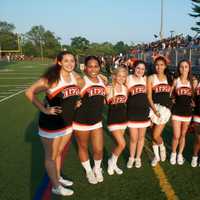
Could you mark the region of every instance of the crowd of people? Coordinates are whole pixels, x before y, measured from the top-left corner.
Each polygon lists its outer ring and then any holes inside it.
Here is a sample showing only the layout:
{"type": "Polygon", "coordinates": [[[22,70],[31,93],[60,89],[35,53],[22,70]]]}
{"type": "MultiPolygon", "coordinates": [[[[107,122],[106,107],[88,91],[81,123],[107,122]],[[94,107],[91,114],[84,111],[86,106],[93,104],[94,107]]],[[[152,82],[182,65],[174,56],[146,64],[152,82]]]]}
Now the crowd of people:
{"type": "Polygon", "coordinates": [[[166,161],[166,149],[162,135],[166,124],[171,120],[173,129],[172,150],[169,160],[172,165],[183,165],[185,160],[183,153],[186,142],[186,136],[190,124],[194,122],[196,136],[194,146],[193,156],[191,159],[191,166],[195,167],[199,165],[200,138],[200,85],[196,79],[192,76],[190,62],[186,60],[181,60],[177,67],[177,77],[172,78],[168,72],[166,59],[162,56],[158,56],[154,61],[155,73],[148,76],[145,73],[147,67],[145,61],[139,60],[134,62],[133,69],[131,73],[122,65],[118,65],[112,71],[111,79],[101,74],[101,66],[102,62],[95,56],[89,56],[85,58],[84,69],[84,73],[83,77],[74,71],[76,64],[75,56],[69,52],[63,51],[57,55],[56,63],[45,72],[41,78],[26,90],[26,97],[40,110],[39,123],[39,135],[44,148],[45,156],[45,165],[47,172],[52,184],[52,192],[59,195],[68,196],[74,194],[73,190],[69,189],[73,182],[63,178],[61,175],[61,159],[62,151],[73,135],[75,136],[78,147],[78,154],[82,166],[85,170],[87,179],[89,183],[94,184],[105,181],[102,170],[102,164],[104,144],[104,132],[102,124],[103,118],[103,109],[106,103],[108,107],[107,118],[107,128],[115,141],[115,145],[110,152],[110,157],[107,162],[108,162],[107,174],[111,175],[115,174],[119,175],[123,174],[123,170],[118,166],[118,159],[121,155],[126,145],[125,134],[127,129],[130,136],[128,141],[129,151],[129,158],[127,161],[127,168],[135,167],[139,168],[143,166],[141,157],[143,150],[147,128],[150,127],[152,134],[152,148],[154,153],[154,157],[151,164],[154,168],[160,161],[166,161]],[[91,162],[88,151],[88,148],[90,141],[93,149],[93,162],[91,162]],[[37,95],[42,92],[46,93],[45,101],[41,101],[37,95]],[[91,163],[94,163],[93,168],[91,163]]]}
{"type": "Polygon", "coordinates": [[[148,43],[139,44],[134,47],[133,46],[133,51],[141,51],[145,52],[152,51],[169,50],[177,48],[182,48],[195,47],[199,47],[200,45],[200,37],[194,37],[194,38],[190,36],[189,35],[185,37],[182,35],[178,35],[176,36],[167,38],[161,39],[163,40],[158,40],[154,42],[148,43]]]}

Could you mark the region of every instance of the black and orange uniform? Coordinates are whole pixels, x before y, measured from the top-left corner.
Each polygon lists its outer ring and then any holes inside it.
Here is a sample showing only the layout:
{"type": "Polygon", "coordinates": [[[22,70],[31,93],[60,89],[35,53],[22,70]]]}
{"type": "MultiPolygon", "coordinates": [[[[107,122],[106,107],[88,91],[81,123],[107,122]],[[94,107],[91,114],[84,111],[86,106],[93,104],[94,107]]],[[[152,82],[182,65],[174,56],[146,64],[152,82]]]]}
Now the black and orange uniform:
{"type": "Polygon", "coordinates": [[[195,105],[193,117],[193,121],[196,123],[200,124],[200,83],[199,83],[195,90],[195,98],[194,96],[195,105]]]}
{"type": "Polygon", "coordinates": [[[76,80],[73,74],[71,72],[70,75],[70,82],[66,82],[61,75],[57,85],[54,87],[47,90],[44,102],[46,107],[52,107],[57,106],[61,107],[62,111],[63,112],[57,115],[48,115],[42,112],[40,112],[39,119],[39,135],[42,137],[50,138],[54,138],[66,135],[72,133],[72,126],[75,115],[76,103],[79,97],[80,89],[77,84],[76,80]]]}
{"type": "Polygon", "coordinates": [[[185,122],[190,122],[192,118],[192,90],[191,85],[189,81],[185,84],[181,83],[180,77],[175,80],[175,85],[174,92],[175,102],[172,108],[172,120],[180,121],[185,122]]]}
{"type": "Polygon", "coordinates": [[[159,105],[164,106],[170,109],[171,109],[172,103],[171,99],[170,98],[171,87],[168,82],[167,79],[160,81],[155,73],[154,75],[151,76],[153,76],[153,80],[152,84],[153,88],[152,87],[153,92],[152,93],[152,97],[154,104],[161,104],[159,105]]]}
{"type": "Polygon", "coordinates": [[[172,102],[170,96],[171,91],[171,87],[169,83],[168,82],[167,77],[165,80],[161,80],[161,81],[158,79],[157,74],[154,74],[150,77],[152,81],[152,99],[154,103],[154,105],[157,111],[159,112],[160,116],[161,117],[157,117],[157,115],[152,111],[154,110],[150,109],[150,115],[151,121],[155,124],[159,125],[160,124],[164,124],[168,122],[170,118],[171,114],[171,110],[172,102]]]}
{"type": "Polygon", "coordinates": [[[106,92],[105,89],[105,85],[102,79],[98,76],[97,75],[98,81],[98,83],[95,83],[90,80],[87,76],[84,76],[85,86],[81,89],[80,93],[81,99],[82,104],[81,105],[77,110],[75,119],[73,124],[73,128],[74,130],[83,131],[88,131],[100,128],[102,127],[103,110],[105,99],[106,92]]]}
{"type": "Polygon", "coordinates": [[[125,130],[127,126],[127,108],[126,104],[127,98],[127,90],[126,86],[122,85],[122,90],[121,92],[117,92],[115,88],[112,88],[113,91],[111,91],[112,95],[109,94],[107,100],[109,106],[108,113],[108,123],[107,121],[109,131],[121,130],[125,130]]]}
{"type": "Polygon", "coordinates": [[[149,112],[150,110],[146,92],[146,77],[142,77],[137,80],[133,78],[133,75],[129,75],[128,78],[127,82],[128,92],[127,111],[128,117],[128,127],[131,128],[142,128],[150,126],[149,112]]]}

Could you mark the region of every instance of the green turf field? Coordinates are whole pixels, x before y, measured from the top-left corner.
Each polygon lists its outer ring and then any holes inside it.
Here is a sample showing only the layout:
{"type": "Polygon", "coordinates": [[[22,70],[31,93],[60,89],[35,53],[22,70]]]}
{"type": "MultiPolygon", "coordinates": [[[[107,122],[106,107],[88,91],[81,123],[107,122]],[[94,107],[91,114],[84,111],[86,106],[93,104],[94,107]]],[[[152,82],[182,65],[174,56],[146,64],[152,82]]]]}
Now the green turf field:
{"type": "MultiPolygon", "coordinates": [[[[0,200],[29,200],[33,199],[34,194],[44,175],[43,156],[43,152],[41,144],[37,135],[37,120],[38,112],[27,100],[24,95],[24,89],[40,76],[42,72],[46,69],[47,64],[42,64],[30,62],[20,62],[16,63],[0,63],[0,105],[1,121],[0,158],[0,200]]],[[[171,166],[168,161],[162,163],[154,169],[150,165],[150,158],[152,157],[151,144],[149,139],[151,134],[149,129],[143,156],[143,167],[139,169],[126,169],[126,162],[128,158],[128,148],[126,148],[119,161],[119,166],[124,170],[124,174],[120,176],[110,176],[106,173],[107,161],[113,145],[113,141],[110,135],[105,128],[105,141],[103,166],[105,182],[95,185],[90,185],[87,181],[77,155],[77,146],[73,139],[68,155],[65,160],[63,172],[65,176],[71,178],[75,183],[73,187],[75,194],[71,197],[62,197],[52,196],[52,200],[72,199],[79,200],[130,200],[134,199],[139,200],[177,200],[200,200],[199,189],[200,191],[200,167],[194,169],[190,167],[190,163],[193,141],[193,134],[187,136],[187,146],[185,152],[186,163],[182,166],[171,166]]],[[[164,133],[164,138],[168,145],[168,151],[170,154],[170,144],[172,135],[172,131],[169,124],[164,133]]]]}

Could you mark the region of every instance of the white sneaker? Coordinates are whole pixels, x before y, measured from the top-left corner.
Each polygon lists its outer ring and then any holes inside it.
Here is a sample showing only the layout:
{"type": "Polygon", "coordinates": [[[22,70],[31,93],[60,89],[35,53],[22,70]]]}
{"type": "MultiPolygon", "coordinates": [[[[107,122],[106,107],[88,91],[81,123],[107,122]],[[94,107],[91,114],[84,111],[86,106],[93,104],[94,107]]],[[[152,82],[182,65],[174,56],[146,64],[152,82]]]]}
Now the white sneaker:
{"type": "Polygon", "coordinates": [[[123,170],[121,170],[116,164],[114,167],[114,172],[115,170],[116,174],[120,175],[123,174],[123,170]]]}
{"type": "Polygon", "coordinates": [[[192,157],[191,166],[193,167],[197,167],[198,163],[198,156],[194,156],[192,157]]]}
{"type": "Polygon", "coordinates": [[[154,167],[159,163],[160,159],[155,157],[154,158],[151,163],[151,166],[154,167]]]}
{"type": "Polygon", "coordinates": [[[165,146],[161,146],[163,147],[160,147],[160,159],[163,163],[166,159],[166,150],[165,146]]]}
{"type": "Polygon", "coordinates": [[[179,165],[183,165],[185,160],[184,159],[183,155],[182,154],[178,154],[177,158],[177,162],[179,165]]]}
{"type": "Polygon", "coordinates": [[[72,186],[73,184],[73,182],[69,180],[65,179],[64,178],[60,176],[59,182],[64,186],[69,187],[67,186],[72,186]]]}
{"type": "Polygon", "coordinates": [[[136,158],[135,161],[135,167],[137,168],[141,168],[142,165],[141,160],[140,158],[136,158]]]}
{"type": "Polygon", "coordinates": [[[73,195],[74,191],[73,193],[73,190],[65,188],[62,186],[60,185],[56,188],[52,188],[52,193],[57,194],[55,195],[69,196],[73,195]]]}
{"type": "Polygon", "coordinates": [[[104,178],[103,179],[102,168],[96,169],[94,167],[93,171],[96,178],[97,182],[103,182],[104,178]]]}
{"type": "Polygon", "coordinates": [[[134,158],[129,157],[129,159],[127,163],[127,168],[132,168],[135,160],[134,158]]]}
{"type": "Polygon", "coordinates": [[[108,167],[107,171],[109,175],[113,175],[114,173],[114,167],[111,159],[108,159],[108,167]]]}
{"type": "Polygon", "coordinates": [[[90,171],[86,173],[86,177],[87,177],[89,183],[92,184],[97,184],[98,182],[93,172],[94,171],[90,171]]]}
{"type": "Polygon", "coordinates": [[[170,163],[171,165],[175,165],[176,163],[176,153],[171,153],[170,158],[170,163]]]}

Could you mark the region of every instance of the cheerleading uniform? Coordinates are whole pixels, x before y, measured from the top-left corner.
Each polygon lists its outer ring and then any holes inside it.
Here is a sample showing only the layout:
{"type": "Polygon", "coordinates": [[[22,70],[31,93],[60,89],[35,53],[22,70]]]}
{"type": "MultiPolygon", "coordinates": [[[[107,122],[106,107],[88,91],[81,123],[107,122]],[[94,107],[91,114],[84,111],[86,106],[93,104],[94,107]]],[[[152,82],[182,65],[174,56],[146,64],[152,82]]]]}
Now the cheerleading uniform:
{"type": "Polygon", "coordinates": [[[74,130],[83,131],[88,131],[100,128],[102,127],[103,110],[105,97],[106,94],[105,89],[105,85],[102,79],[98,76],[97,75],[98,81],[98,83],[95,83],[90,80],[87,76],[84,76],[85,84],[86,85],[82,88],[80,93],[81,97],[82,104],[81,105],[77,110],[76,116],[73,124],[73,128],[74,130]]]}
{"type": "Polygon", "coordinates": [[[127,90],[126,86],[122,85],[122,91],[118,93],[114,87],[114,95],[113,97],[109,97],[108,95],[107,101],[109,106],[108,117],[108,127],[109,131],[121,130],[125,130],[127,126],[127,110],[126,106],[127,96],[127,90]]]}
{"type": "Polygon", "coordinates": [[[192,89],[189,80],[187,84],[182,84],[180,78],[177,78],[175,85],[175,103],[172,108],[172,120],[174,120],[184,122],[190,122],[192,118],[192,105],[191,107],[192,99],[192,89]]]}
{"type": "Polygon", "coordinates": [[[160,114],[160,115],[159,119],[155,114],[151,108],[150,113],[150,117],[153,123],[157,124],[157,125],[161,124],[165,124],[169,119],[171,115],[171,111],[170,111],[172,103],[170,97],[171,87],[168,82],[167,79],[160,81],[155,73],[152,76],[152,99],[157,110],[160,114]]]}
{"type": "Polygon", "coordinates": [[[131,76],[128,76],[127,84],[128,90],[128,100],[127,105],[128,123],[128,127],[131,128],[144,128],[150,126],[149,111],[150,110],[146,92],[146,79],[145,77],[141,77],[139,80],[135,80],[133,77],[133,75],[129,75],[131,76]]]}
{"type": "Polygon", "coordinates": [[[48,115],[42,112],[40,112],[39,119],[39,134],[41,137],[50,138],[54,138],[63,136],[72,133],[72,124],[74,119],[76,102],[77,102],[79,96],[80,90],[78,86],[75,78],[73,74],[71,72],[70,74],[71,80],[70,82],[66,82],[61,75],[57,85],[55,86],[57,87],[50,88],[47,90],[45,100],[45,106],[48,107],[53,107],[57,106],[61,107],[62,111],[62,113],[55,115],[48,115]]]}
{"type": "Polygon", "coordinates": [[[194,98],[195,102],[195,105],[193,119],[194,122],[200,124],[200,82],[195,90],[195,100],[194,98]]]}

